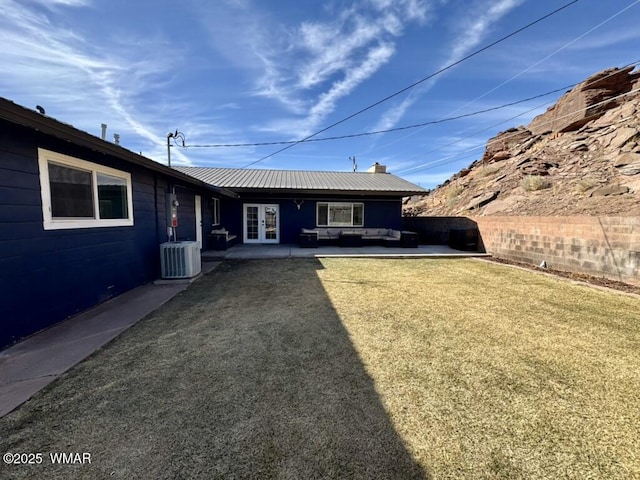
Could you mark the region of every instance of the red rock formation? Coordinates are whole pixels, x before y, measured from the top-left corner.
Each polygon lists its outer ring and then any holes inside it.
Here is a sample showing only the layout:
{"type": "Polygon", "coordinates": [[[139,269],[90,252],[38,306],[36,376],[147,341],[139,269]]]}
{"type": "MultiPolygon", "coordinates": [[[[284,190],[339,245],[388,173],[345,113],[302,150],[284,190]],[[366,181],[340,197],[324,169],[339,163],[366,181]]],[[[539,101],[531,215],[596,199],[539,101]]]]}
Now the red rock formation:
{"type": "Polygon", "coordinates": [[[567,132],[577,130],[586,124],[602,116],[608,110],[616,107],[627,101],[624,97],[616,100],[615,97],[628,92],[634,89],[634,84],[640,77],[640,73],[632,73],[635,67],[628,67],[623,69],[613,68],[595,74],[562,96],[558,102],[543,114],[534,118],[528,128],[532,133],[537,135],[549,132],[567,132]],[[614,99],[608,103],[607,99],[614,99]]]}

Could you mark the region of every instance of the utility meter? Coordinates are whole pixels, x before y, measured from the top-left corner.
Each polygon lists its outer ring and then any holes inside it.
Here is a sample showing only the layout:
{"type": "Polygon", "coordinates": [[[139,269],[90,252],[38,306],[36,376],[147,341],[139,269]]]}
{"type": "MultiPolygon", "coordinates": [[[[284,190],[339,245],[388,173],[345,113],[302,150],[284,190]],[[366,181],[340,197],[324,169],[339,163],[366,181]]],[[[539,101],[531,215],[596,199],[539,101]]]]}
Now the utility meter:
{"type": "Polygon", "coordinates": [[[178,226],[178,220],[177,209],[179,205],[176,194],[172,193],[168,193],[166,199],[167,197],[167,225],[174,229],[178,226]]]}

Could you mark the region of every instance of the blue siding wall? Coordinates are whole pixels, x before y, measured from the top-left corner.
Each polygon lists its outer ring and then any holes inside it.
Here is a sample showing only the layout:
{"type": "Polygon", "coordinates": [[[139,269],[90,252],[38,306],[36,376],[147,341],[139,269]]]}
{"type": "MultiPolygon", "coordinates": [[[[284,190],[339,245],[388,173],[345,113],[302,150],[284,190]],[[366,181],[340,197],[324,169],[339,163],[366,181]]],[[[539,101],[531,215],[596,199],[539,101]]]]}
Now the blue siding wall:
{"type": "Polygon", "coordinates": [[[0,294],[2,315],[0,319],[0,348],[126,291],[159,277],[159,243],[166,241],[165,193],[171,188],[170,178],[117,159],[50,138],[32,131],[11,125],[2,124],[0,130],[0,294]],[[37,154],[38,146],[77,158],[107,166],[131,173],[134,209],[134,225],[130,227],[110,227],[44,231],[37,154]]]}
{"type": "Polygon", "coordinates": [[[215,228],[224,228],[233,234],[237,235],[240,240],[243,232],[242,219],[243,212],[242,209],[242,203],[240,200],[229,198],[222,198],[220,204],[220,225],[215,228]]]}
{"type": "Polygon", "coordinates": [[[327,196],[304,197],[300,196],[294,200],[304,201],[298,210],[293,198],[259,197],[245,198],[241,200],[228,200],[224,202],[223,226],[233,233],[237,233],[241,238],[243,231],[242,219],[244,203],[251,203],[278,204],[280,208],[280,243],[297,243],[302,228],[314,228],[316,224],[316,205],[318,201],[353,202],[359,202],[364,203],[365,227],[374,228],[384,228],[401,229],[402,219],[402,209],[401,198],[350,197],[325,195],[327,196]]]}
{"type": "Polygon", "coordinates": [[[186,191],[182,188],[177,188],[176,191],[179,203],[178,212],[178,226],[176,230],[176,234],[177,240],[183,240],[196,241],[195,214],[195,200],[192,192],[186,191]]]}
{"type": "Polygon", "coordinates": [[[178,226],[176,235],[178,240],[183,241],[196,241],[196,234],[195,194],[201,195],[201,208],[202,224],[197,227],[202,229],[203,248],[206,248],[206,235],[213,229],[212,225],[213,209],[211,192],[198,193],[192,189],[180,185],[176,189],[177,198],[179,202],[178,213],[178,226]]]}

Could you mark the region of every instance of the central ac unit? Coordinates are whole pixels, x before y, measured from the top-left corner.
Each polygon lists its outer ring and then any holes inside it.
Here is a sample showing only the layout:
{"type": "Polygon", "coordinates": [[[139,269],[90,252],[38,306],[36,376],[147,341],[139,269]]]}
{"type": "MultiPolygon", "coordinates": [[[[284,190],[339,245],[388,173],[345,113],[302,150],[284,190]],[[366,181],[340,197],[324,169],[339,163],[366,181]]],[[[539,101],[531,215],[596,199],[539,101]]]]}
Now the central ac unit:
{"type": "Polygon", "coordinates": [[[201,271],[201,265],[200,250],[198,242],[192,241],[180,241],[176,242],[167,242],[160,245],[161,261],[161,274],[163,279],[169,279],[190,278],[198,275],[201,271]]]}

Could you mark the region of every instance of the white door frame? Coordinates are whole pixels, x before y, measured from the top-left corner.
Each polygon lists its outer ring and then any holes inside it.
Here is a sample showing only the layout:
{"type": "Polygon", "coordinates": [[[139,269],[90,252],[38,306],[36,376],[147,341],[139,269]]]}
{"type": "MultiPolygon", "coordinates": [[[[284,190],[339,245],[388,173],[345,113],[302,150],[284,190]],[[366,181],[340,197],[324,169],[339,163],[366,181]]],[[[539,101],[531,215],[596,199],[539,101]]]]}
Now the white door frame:
{"type": "Polygon", "coordinates": [[[278,244],[280,237],[279,233],[280,231],[280,210],[278,204],[269,204],[247,203],[243,205],[243,243],[268,244],[278,244]],[[247,214],[250,207],[257,207],[257,238],[249,238],[249,229],[247,224],[248,216],[247,214]],[[275,208],[275,230],[273,238],[269,238],[269,233],[267,230],[267,208],[275,208]]]}
{"type": "Polygon", "coordinates": [[[201,196],[196,194],[194,198],[195,214],[195,218],[196,240],[198,243],[200,249],[202,249],[203,245],[202,211],[201,196]]]}

